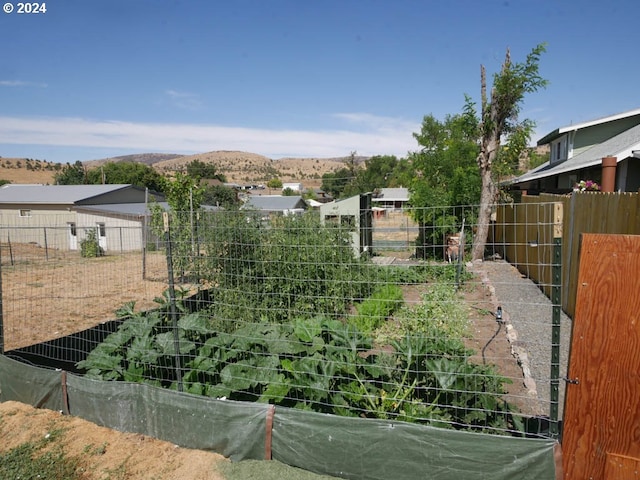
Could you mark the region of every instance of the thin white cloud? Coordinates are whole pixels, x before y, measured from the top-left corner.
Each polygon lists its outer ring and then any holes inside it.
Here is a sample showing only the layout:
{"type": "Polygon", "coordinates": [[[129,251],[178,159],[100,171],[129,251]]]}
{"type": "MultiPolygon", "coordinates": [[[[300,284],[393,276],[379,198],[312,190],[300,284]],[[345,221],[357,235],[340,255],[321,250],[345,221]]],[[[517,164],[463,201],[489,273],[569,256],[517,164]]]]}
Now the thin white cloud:
{"type": "Polygon", "coordinates": [[[334,117],[345,121],[349,124],[362,127],[366,129],[388,132],[409,130],[414,131],[419,131],[421,125],[403,119],[391,117],[379,116],[367,113],[338,113],[333,115],[334,117]]]}
{"type": "Polygon", "coordinates": [[[198,95],[192,93],[176,91],[176,90],[169,89],[164,92],[167,97],[168,97],[170,102],[175,106],[181,109],[190,110],[198,110],[202,108],[202,103],[198,96],[198,95]]]}
{"type": "Polygon", "coordinates": [[[9,87],[29,87],[46,88],[49,86],[45,83],[16,80],[0,80],[0,86],[9,87]]]}
{"type": "MultiPolygon", "coordinates": [[[[0,144],[41,145],[76,147],[108,148],[185,153],[197,153],[218,150],[241,150],[260,154],[273,158],[289,156],[314,157],[330,157],[343,156],[354,150],[361,155],[393,154],[402,157],[417,147],[412,135],[418,126],[407,124],[402,128],[398,126],[403,122],[379,122],[375,128],[357,132],[346,129],[326,131],[265,129],[193,124],[151,123],[139,123],[119,121],[105,121],[63,117],[31,118],[0,116],[0,144]]],[[[370,124],[376,123],[372,115],[370,124]]]]}

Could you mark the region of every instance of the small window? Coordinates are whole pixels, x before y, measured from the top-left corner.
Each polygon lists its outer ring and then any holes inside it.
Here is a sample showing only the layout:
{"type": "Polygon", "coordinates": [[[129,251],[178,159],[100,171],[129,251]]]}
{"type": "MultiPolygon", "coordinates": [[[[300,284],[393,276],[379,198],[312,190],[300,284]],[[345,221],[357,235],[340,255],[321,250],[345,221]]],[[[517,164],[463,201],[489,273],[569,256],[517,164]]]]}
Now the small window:
{"type": "Polygon", "coordinates": [[[99,237],[103,237],[102,238],[106,237],[106,227],[105,223],[99,223],[97,224],[99,232],[99,237]]]}
{"type": "Polygon", "coordinates": [[[21,209],[19,212],[19,216],[22,217],[31,217],[31,210],[25,209],[21,209]]]}
{"type": "Polygon", "coordinates": [[[76,223],[69,223],[69,230],[70,234],[72,237],[76,237],[77,235],[76,223]]]}
{"type": "Polygon", "coordinates": [[[561,142],[558,142],[557,144],[556,151],[557,149],[556,155],[556,159],[559,160],[561,159],[561,142]]]}

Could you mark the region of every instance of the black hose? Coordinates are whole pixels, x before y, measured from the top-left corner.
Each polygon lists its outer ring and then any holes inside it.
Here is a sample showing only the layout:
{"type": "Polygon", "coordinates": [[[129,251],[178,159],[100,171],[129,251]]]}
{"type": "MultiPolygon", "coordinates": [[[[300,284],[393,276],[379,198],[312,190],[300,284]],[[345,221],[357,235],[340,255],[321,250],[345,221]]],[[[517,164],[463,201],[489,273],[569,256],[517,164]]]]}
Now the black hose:
{"type": "Polygon", "coordinates": [[[482,354],[483,364],[486,365],[485,351],[491,342],[496,338],[500,331],[503,323],[502,314],[502,308],[498,307],[496,314],[494,314],[498,323],[498,328],[497,330],[484,346],[482,350],[482,354]]]}

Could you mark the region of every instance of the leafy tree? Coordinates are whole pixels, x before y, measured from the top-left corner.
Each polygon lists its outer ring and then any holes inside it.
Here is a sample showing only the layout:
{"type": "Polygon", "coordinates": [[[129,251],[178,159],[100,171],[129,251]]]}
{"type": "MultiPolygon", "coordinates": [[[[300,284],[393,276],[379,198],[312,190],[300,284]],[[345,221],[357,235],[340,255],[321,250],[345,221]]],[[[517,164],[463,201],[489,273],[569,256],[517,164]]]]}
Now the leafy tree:
{"type": "Polygon", "coordinates": [[[373,191],[378,188],[385,188],[391,185],[395,179],[395,170],[398,165],[398,159],[394,156],[387,155],[385,156],[375,156],[371,157],[365,161],[365,168],[357,171],[356,180],[355,184],[357,185],[359,191],[356,193],[364,193],[373,191]]]}
{"type": "Polygon", "coordinates": [[[84,166],[81,161],[77,161],[72,165],[68,163],[59,171],[54,176],[54,183],[60,185],[79,185],[87,183],[86,172],[84,166]]]}
{"type": "Polygon", "coordinates": [[[283,183],[281,179],[277,178],[272,178],[266,184],[269,189],[282,189],[283,183]]]}
{"type": "Polygon", "coordinates": [[[226,182],[226,177],[222,174],[218,172],[216,166],[212,163],[205,163],[197,159],[195,159],[186,165],[186,174],[194,178],[201,179],[216,179],[222,182],[226,182]]]}
{"type": "Polygon", "coordinates": [[[431,246],[431,255],[436,256],[441,251],[434,246],[443,244],[444,236],[462,223],[463,210],[450,207],[471,205],[478,202],[480,190],[480,180],[475,161],[478,153],[477,139],[477,123],[472,111],[467,110],[461,114],[446,117],[444,121],[440,121],[430,115],[424,117],[420,133],[413,135],[422,147],[421,151],[410,155],[410,160],[413,167],[413,178],[410,184],[411,195],[410,202],[412,206],[411,214],[421,227],[417,242],[417,255],[423,257],[427,254],[426,246],[431,246]]]}
{"type": "Polygon", "coordinates": [[[162,192],[166,186],[164,177],[157,172],[154,168],[139,162],[124,161],[122,162],[108,162],[101,166],[92,169],[87,172],[87,183],[92,184],[131,184],[141,187],[145,187],[155,191],[162,192]]]}
{"type": "MultiPolygon", "coordinates": [[[[472,253],[473,259],[482,259],[489,231],[489,226],[492,206],[497,197],[498,189],[494,171],[494,167],[499,158],[501,142],[504,137],[512,152],[522,150],[523,139],[528,140],[535,124],[529,120],[518,121],[518,117],[525,95],[546,87],[547,81],[539,75],[539,60],[546,47],[541,43],[529,53],[523,63],[512,63],[510,53],[508,49],[500,72],[494,75],[492,88],[488,99],[485,67],[481,64],[481,111],[479,125],[480,150],[476,159],[482,183],[478,225],[472,253]]],[[[466,106],[467,110],[475,110],[475,104],[467,97],[466,106]]]]}
{"type": "Polygon", "coordinates": [[[321,188],[326,192],[337,198],[351,196],[368,191],[366,187],[363,183],[364,179],[364,170],[359,164],[356,156],[358,152],[352,151],[348,157],[344,161],[344,167],[332,173],[325,173],[322,177],[323,182],[321,188]]]}
{"type": "Polygon", "coordinates": [[[548,152],[545,154],[538,153],[535,149],[529,149],[528,156],[528,163],[526,166],[527,169],[532,169],[537,167],[549,161],[550,153],[548,152]]]}
{"type": "Polygon", "coordinates": [[[7,184],[10,184],[11,182],[10,180],[2,179],[0,179],[0,186],[7,184]]]}
{"type": "Polygon", "coordinates": [[[202,203],[206,205],[220,206],[226,208],[230,208],[239,205],[239,200],[235,190],[232,188],[221,185],[211,185],[204,187],[204,193],[203,191],[202,203]]]}
{"type": "Polygon", "coordinates": [[[347,186],[353,178],[349,169],[344,167],[334,172],[328,172],[323,174],[321,188],[335,198],[341,197],[347,186]]]}
{"type": "Polygon", "coordinates": [[[293,190],[292,188],[288,187],[282,191],[282,195],[285,196],[294,196],[299,194],[299,192],[293,190]]]}

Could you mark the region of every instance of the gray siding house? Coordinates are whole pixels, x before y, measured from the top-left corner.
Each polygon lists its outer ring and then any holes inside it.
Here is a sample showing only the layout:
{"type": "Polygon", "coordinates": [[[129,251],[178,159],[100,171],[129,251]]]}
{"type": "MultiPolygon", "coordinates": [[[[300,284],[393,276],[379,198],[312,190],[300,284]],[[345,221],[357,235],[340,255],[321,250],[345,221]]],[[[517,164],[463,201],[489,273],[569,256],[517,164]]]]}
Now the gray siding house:
{"type": "Polygon", "coordinates": [[[513,189],[525,191],[530,194],[545,193],[566,193],[571,191],[576,183],[582,180],[591,180],[601,184],[603,180],[603,168],[610,168],[610,175],[615,181],[610,191],[637,192],[640,187],[640,108],[596,120],[558,128],[546,135],[537,142],[539,146],[550,145],[550,160],[542,165],[509,182],[513,189]]]}
{"type": "Polygon", "coordinates": [[[65,250],[78,250],[80,241],[86,237],[88,231],[94,231],[101,247],[105,250],[126,251],[141,250],[143,244],[142,227],[149,215],[146,200],[163,202],[164,198],[158,194],[149,194],[142,188],[131,185],[38,185],[8,184],[0,187],[0,242],[29,243],[65,250]]]}
{"type": "Polygon", "coordinates": [[[372,200],[373,206],[394,211],[399,211],[404,209],[408,204],[410,195],[408,188],[400,187],[398,188],[380,188],[373,193],[372,200]]]}
{"type": "Polygon", "coordinates": [[[275,214],[279,214],[286,215],[303,213],[309,206],[301,196],[262,195],[248,195],[242,208],[256,210],[261,212],[268,216],[275,214]]]}

